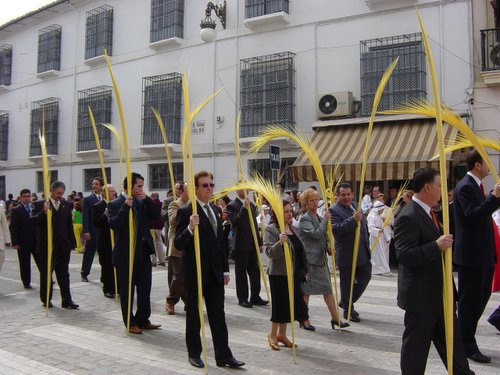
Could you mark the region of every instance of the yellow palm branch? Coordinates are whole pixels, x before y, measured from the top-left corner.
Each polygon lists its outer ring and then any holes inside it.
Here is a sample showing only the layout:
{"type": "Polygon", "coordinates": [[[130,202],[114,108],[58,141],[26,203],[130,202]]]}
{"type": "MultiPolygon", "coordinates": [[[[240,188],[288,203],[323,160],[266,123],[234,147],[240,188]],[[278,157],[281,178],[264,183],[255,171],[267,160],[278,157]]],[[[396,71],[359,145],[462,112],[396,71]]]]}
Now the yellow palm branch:
{"type": "Polygon", "coordinates": [[[165,149],[168,165],[173,194],[174,199],[177,199],[176,192],[174,187],[175,183],[173,170],[173,166],[170,151],[168,145],[168,138],[166,133],[164,124],[160,114],[155,107],[150,107],[153,112],[160,130],[164,143],[165,149]]]}
{"type": "Polygon", "coordinates": [[[121,185],[122,179],[122,174],[123,154],[123,145],[121,137],[118,131],[113,125],[109,124],[105,124],[103,123],[102,125],[111,131],[115,137],[117,144],[118,151],[119,157],[119,176],[118,180],[121,185]]]}
{"type": "MultiPolygon", "coordinates": [[[[445,149],[446,154],[465,148],[469,148],[474,147],[471,141],[462,135],[459,135],[454,143],[448,145],[445,149]]],[[[500,142],[496,140],[481,137],[477,137],[477,139],[485,148],[489,148],[500,152],[500,142]]],[[[439,154],[435,154],[430,160],[434,160],[439,158],[439,154]]]]}

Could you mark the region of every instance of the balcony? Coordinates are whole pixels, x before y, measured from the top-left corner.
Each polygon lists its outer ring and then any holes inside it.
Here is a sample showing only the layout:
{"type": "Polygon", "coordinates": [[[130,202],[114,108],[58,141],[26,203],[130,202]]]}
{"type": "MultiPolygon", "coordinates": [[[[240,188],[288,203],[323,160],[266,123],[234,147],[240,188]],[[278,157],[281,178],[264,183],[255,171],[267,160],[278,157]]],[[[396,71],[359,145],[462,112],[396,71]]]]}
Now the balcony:
{"type": "Polygon", "coordinates": [[[481,36],[481,75],[486,85],[500,85],[500,28],[496,28],[494,29],[480,30],[481,36]]]}

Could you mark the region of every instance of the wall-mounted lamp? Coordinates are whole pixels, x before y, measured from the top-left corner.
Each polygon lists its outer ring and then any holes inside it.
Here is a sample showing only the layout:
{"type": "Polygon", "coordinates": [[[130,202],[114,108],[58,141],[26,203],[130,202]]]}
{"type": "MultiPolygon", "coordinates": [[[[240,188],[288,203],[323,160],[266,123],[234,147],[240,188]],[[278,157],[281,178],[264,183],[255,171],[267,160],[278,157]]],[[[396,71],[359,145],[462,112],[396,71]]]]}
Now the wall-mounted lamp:
{"type": "Polygon", "coordinates": [[[216,25],[215,21],[211,17],[212,10],[214,10],[216,15],[219,19],[224,29],[226,28],[226,0],[222,5],[215,5],[211,2],[208,3],[205,12],[205,19],[200,22],[201,29],[200,34],[201,39],[205,42],[213,42],[216,37],[216,30],[215,32],[216,25]]]}

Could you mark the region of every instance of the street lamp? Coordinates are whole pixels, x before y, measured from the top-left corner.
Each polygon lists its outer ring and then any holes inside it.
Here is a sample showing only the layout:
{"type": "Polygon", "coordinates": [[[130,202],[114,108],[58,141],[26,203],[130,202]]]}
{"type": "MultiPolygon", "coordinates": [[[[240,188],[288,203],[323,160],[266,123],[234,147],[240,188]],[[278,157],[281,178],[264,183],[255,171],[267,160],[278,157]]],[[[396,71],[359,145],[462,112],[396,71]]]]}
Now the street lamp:
{"type": "Polygon", "coordinates": [[[216,25],[215,21],[211,17],[212,10],[214,10],[216,15],[219,19],[224,29],[226,28],[226,0],[222,5],[215,5],[211,2],[208,2],[205,12],[205,19],[200,22],[201,29],[200,34],[201,39],[205,42],[213,42],[216,37],[216,30],[215,32],[216,25]]]}

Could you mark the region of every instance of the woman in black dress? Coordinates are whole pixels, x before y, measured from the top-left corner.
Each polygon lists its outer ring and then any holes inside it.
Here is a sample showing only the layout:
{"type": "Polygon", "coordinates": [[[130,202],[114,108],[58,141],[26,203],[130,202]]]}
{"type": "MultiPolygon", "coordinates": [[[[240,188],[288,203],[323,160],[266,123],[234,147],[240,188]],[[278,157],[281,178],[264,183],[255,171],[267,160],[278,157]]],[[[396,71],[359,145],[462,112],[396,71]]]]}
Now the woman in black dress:
{"type": "Polygon", "coordinates": [[[268,340],[270,347],[274,350],[279,350],[279,341],[287,347],[292,347],[292,343],[288,338],[286,333],[287,325],[290,321],[289,299],[284,250],[283,245],[286,240],[291,251],[294,271],[294,307],[295,319],[305,326],[310,326],[307,305],[305,304],[301,287],[301,282],[306,279],[307,271],[307,261],[302,243],[297,234],[291,225],[293,217],[293,210],[291,205],[288,201],[284,200],[283,205],[284,212],[279,214],[283,214],[284,218],[285,228],[280,228],[276,218],[276,212],[271,214],[271,224],[265,229],[264,238],[264,242],[266,254],[269,258],[269,262],[267,272],[269,276],[272,303],[271,330],[268,336],[268,340]]]}

